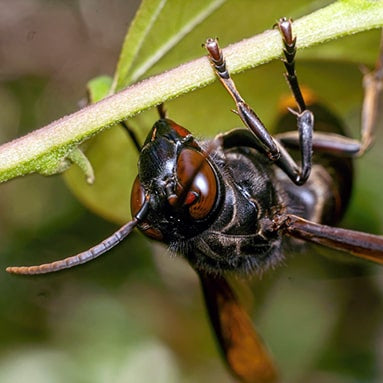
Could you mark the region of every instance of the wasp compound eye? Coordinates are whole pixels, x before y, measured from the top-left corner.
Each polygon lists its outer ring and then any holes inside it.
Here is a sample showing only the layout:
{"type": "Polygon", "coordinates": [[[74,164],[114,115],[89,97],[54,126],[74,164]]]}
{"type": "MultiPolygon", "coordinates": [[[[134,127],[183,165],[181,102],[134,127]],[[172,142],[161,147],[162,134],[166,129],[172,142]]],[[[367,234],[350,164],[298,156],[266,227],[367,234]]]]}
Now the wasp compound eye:
{"type": "Polygon", "coordinates": [[[180,153],[177,162],[177,175],[178,181],[187,192],[184,203],[190,205],[189,210],[190,216],[197,221],[203,219],[211,213],[216,201],[218,189],[217,177],[209,162],[202,153],[193,149],[185,148],[180,153]]]}
{"type": "MultiPolygon", "coordinates": [[[[134,217],[138,212],[139,212],[143,205],[145,201],[145,192],[142,186],[138,176],[137,176],[135,180],[132,188],[131,197],[131,212],[134,217]]],[[[140,222],[139,222],[138,226],[146,235],[154,239],[158,240],[162,240],[163,238],[161,231],[153,227],[147,222],[145,220],[140,222]]]]}

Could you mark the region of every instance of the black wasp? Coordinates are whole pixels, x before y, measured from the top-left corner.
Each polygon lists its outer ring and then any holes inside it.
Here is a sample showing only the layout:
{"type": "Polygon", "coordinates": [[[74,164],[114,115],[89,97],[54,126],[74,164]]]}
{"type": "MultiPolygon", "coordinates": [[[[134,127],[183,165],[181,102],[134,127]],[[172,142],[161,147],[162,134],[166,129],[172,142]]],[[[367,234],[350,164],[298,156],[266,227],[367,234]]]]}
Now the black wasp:
{"type": "Polygon", "coordinates": [[[294,97],[298,110],[290,110],[295,117],[298,132],[281,129],[273,138],[254,112],[241,97],[226,68],[224,57],[216,39],[208,39],[205,45],[210,62],[220,80],[235,102],[236,111],[246,128],[239,128],[220,135],[209,141],[197,142],[188,130],[166,118],[164,111],[160,109],[160,120],[155,123],[140,152],[137,177],[133,186],[131,200],[133,219],[104,241],[92,248],[69,258],[40,266],[20,267],[9,267],[7,271],[20,274],[40,274],[64,269],[92,260],[115,246],[131,233],[136,226],[148,236],[167,244],[172,251],[183,255],[199,275],[212,325],[231,371],[242,382],[277,382],[277,374],[270,358],[252,326],[249,316],[241,306],[225,278],[227,272],[251,273],[261,272],[281,261],[285,243],[297,238],[348,252],[356,256],[383,264],[383,237],[334,227],[342,216],[347,206],[352,186],[352,158],[363,153],[371,143],[377,112],[377,101],[383,82],[383,60],[382,51],[375,70],[365,75],[366,91],[362,122],[362,137],[360,142],[345,136],[340,123],[325,108],[315,104],[308,109],[298,83],[295,70],[296,39],[292,34],[292,21],[284,18],[277,25],[283,39],[287,81],[294,97]],[[298,159],[288,153],[287,148],[298,153],[298,159]],[[316,132],[313,134],[314,112],[316,116],[316,132]]]}

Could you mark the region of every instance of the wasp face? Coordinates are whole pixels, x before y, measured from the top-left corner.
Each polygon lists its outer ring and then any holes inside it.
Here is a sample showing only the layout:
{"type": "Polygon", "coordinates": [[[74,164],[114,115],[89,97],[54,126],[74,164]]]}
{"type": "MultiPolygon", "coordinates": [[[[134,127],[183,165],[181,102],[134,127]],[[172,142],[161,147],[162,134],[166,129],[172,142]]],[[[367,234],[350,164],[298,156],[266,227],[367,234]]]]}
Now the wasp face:
{"type": "Polygon", "coordinates": [[[178,238],[190,238],[205,227],[206,220],[212,213],[217,203],[219,192],[219,183],[216,170],[189,131],[170,120],[161,119],[153,127],[146,140],[140,155],[138,166],[138,175],[133,186],[131,200],[132,214],[136,214],[142,206],[145,199],[150,199],[150,209],[145,221],[141,222],[139,227],[148,236],[166,242],[178,238]]]}

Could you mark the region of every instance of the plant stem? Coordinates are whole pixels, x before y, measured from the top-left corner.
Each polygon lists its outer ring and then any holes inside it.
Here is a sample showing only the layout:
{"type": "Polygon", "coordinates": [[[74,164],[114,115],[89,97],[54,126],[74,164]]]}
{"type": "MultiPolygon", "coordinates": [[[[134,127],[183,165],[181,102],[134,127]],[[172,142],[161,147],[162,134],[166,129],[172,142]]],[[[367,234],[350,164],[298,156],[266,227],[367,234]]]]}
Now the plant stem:
{"type": "MultiPolygon", "coordinates": [[[[215,75],[206,57],[202,57],[171,70],[138,83],[124,90],[52,123],[25,136],[0,146],[0,182],[19,176],[35,172],[49,174],[60,168],[60,164],[77,145],[106,128],[156,105],[211,83],[215,80],[215,75]]],[[[294,22],[294,33],[300,37],[296,46],[300,49],[359,32],[383,26],[383,1],[342,0],[334,3],[294,22]]],[[[279,57],[282,53],[282,43],[278,30],[269,30],[261,34],[234,44],[224,49],[227,65],[232,74],[263,64],[279,57]]]]}

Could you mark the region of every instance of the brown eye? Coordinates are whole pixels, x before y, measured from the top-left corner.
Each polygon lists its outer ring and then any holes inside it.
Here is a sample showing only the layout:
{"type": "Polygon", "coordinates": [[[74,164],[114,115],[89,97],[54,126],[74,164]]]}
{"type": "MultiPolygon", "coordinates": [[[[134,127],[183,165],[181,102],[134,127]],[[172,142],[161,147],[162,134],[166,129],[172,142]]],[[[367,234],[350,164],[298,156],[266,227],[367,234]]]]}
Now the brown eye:
{"type": "Polygon", "coordinates": [[[179,183],[184,187],[189,185],[191,178],[193,180],[189,191],[197,194],[197,198],[190,206],[189,210],[191,217],[197,220],[205,218],[211,211],[215,203],[217,194],[217,181],[215,173],[207,159],[198,151],[191,149],[183,149],[178,157],[177,166],[177,175],[179,183]],[[200,168],[199,172],[195,176],[195,171],[200,168]]]}
{"type": "MultiPolygon", "coordinates": [[[[141,208],[144,202],[145,198],[145,193],[143,188],[139,180],[138,175],[135,180],[132,188],[131,197],[131,210],[132,216],[135,216],[141,208]]],[[[143,233],[148,236],[154,239],[158,240],[162,240],[163,236],[161,232],[153,227],[147,222],[143,220],[138,226],[143,233]]]]}

